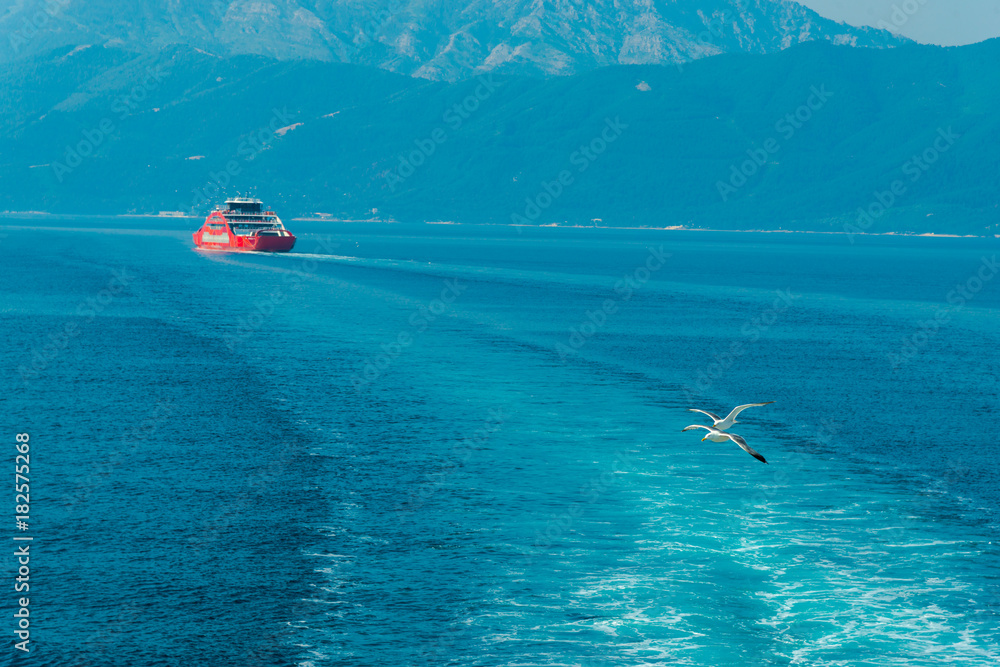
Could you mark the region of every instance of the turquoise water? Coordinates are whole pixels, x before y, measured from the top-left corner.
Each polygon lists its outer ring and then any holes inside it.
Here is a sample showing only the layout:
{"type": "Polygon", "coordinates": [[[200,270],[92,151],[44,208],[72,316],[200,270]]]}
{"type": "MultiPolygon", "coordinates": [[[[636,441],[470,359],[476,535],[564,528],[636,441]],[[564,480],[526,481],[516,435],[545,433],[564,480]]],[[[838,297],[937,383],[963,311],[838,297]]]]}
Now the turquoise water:
{"type": "Polygon", "coordinates": [[[147,219],[0,219],[3,413],[6,431],[32,433],[33,665],[996,665],[1000,659],[999,445],[1000,277],[974,280],[999,246],[996,240],[756,234],[405,225],[289,224],[300,237],[295,253],[280,256],[199,252],[190,246],[191,222],[147,219]],[[737,403],[776,401],[744,412],[736,431],[769,460],[765,466],[732,445],[706,442],[682,427],[704,421],[689,406],[724,413],[737,403]]]}

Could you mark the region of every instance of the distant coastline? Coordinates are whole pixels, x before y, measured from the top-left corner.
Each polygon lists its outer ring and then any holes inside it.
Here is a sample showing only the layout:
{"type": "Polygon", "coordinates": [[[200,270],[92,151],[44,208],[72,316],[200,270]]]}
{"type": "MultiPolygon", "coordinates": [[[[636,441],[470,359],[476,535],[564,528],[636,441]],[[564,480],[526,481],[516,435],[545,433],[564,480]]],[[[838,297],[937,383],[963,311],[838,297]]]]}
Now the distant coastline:
{"type": "MultiPolygon", "coordinates": [[[[632,226],[547,224],[528,225],[511,223],[467,223],[447,220],[428,220],[411,224],[462,226],[488,226],[542,228],[622,230],[677,231],[710,232],[766,233],[820,234],[843,235],[890,236],[953,238],[1000,238],[1000,234],[966,235],[931,232],[918,233],[912,232],[853,232],[826,230],[770,229],[753,228],[739,229],[726,229],[677,225],[661,226],[632,226]]],[[[405,222],[393,219],[380,219],[376,218],[360,219],[325,217],[294,217],[291,221],[317,222],[407,224],[405,222]]]]}
{"type": "Polygon", "coordinates": [[[204,217],[199,215],[189,215],[179,211],[165,211],[157,213],[100,214],[78,213],[54,213],[46,211],[0,211],[0,217],[31,217],[35,216],[44,217],[63,217],[86,218],[150,218],[173,219],[200,219],[204,217]]]}
{"type": "MultiPolygon", "coordinates": [[[[288,219],[293,222],[365,223],[378,224],[414,224],[460,226],[489,226],[539,228],[669,231],[750,233],[817,234],[833,235],[886,236],[947,238],[1000,238],[1000,234],[966,235],[935,232],[852,232],[827,230],[771,229],[752,228],[738,229],[727,229],[679,225],[657,226],[628,226],[549,224],[530,225],[507,223],[469,223],[446,220],[429,220],[411,223],[394,219],[372,218],[345,218],[302,216],[288,219]]],[[[201,215],[191,215],[178,211],[162,211],[158,213],[136,213],[107,215],[87,214],[54,213],[45,211],[0,211],[0,218],[11,217],[57,217],[61,216],[79,218],[141,218],[194,220],[201,219],[201,215]]]]}

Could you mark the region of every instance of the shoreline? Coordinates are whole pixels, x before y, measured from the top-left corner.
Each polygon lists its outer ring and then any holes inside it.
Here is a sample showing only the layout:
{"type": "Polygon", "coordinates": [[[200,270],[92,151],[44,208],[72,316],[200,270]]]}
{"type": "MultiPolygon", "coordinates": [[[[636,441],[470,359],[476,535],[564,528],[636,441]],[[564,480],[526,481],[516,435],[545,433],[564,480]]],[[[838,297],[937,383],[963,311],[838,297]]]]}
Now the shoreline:
{"type": "Polygon", "coordinates": [[[573,225],[547,224],[529,225],[509,223],[466,223],[454,221],[426,221],[410,223],[396,220],[298,217],[289,220],[306,222],[361,223],[402,224],[416,224],[450,226],[485,226],[535,228],[584,229],[652,231],[666,231],[754,233],[817,234],[844,235],[924,237],[945,238],[1000,238],[1000,234],[991,235],[957,234],[930,232],[919,233],[909,232],[854,232],[815,230],[775,229],[759,229],[755,228],[739,229],[726,229],[703,227],[691,227],[680,225],[658,227],[644,226],[573,225]]]}
{"type": "MultiPolygon", "coordinates": [[[[415,222],[369,218],[365,219],[321,217],[296,217],[288,220],[292,222],[324,222],[335,223],[403,225],[407,224],[420,225],[494,227],[580,229],[646,231],[675,231],[698,232],[735,233],[814,234],[840,235],[920,237],[941,238],[1000,238],[1000,234],[966,235],[934,232],[915,233],[911,232],[854,232],[818,230],[772,229],[747,228],[743,229],[727,229],[674,225],[658,227],[648,226],[573,225],[555,224],[528,225],[509,223],[466,223],[454,221],[434,220],[415,222]]],[[[45,218],[133,218],[171,220],[199,220],[201,216],[169,214],[86,214],[54,213],[43,211],[0,211],[0,219],[32,217],[45,218]]]]}
{"type": "MultiPolygon", "coordinates": [[[[454,221],[435,221],[407,222],[395,220],[298,217],[289,221],[347,223],[416,224],[447,226],[486,226],[532,228],[589,229],[612,230],[713,232],[750,233],[820,234],[840,235],[893,236],[951,238],[991,238],[989,234],[982,235],[968,234],[964,235],[932,232],[919,233],[909,232],[855,232],[812,230],[778,229],[724,229],[704,227],[690,227],[679,225],[658,227],[644,226],[573,225],[549,224],[528,225],[509,223],[466,223],[454,221]]],[[[994,234],[993,238],[1000,238],[1000,234],[994,234]]]]}

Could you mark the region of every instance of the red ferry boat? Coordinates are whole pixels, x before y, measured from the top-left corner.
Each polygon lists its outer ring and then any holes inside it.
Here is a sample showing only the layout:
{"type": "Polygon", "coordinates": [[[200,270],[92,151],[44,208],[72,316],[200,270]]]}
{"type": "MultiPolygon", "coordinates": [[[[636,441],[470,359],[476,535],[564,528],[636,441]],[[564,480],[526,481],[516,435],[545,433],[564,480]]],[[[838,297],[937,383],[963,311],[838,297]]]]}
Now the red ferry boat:
{"type": "Polygon", "coordinates": [[[226,200],[226,208],[219,206],[210,214],[201,228],[193,234],[194,243],[202,248],[242,251],[285,252],[292,250],[296,240],[273,211],[264,211],[261,200],[247,197],[237,197],[226,200]]]}

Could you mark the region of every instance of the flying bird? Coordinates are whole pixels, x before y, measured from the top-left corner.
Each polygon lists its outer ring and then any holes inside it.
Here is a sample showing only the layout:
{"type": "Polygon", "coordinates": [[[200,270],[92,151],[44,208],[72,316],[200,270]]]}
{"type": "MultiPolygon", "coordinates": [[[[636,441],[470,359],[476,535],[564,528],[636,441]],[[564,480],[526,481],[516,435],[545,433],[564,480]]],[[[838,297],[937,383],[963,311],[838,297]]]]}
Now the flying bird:
{"type": "Polygon", "coordinates": [[[774,401],[749,404],[738,406],[731,411],[728,416],[724,419],[713,413],[698,409],[689,409],[689,411],[699,412],[708,416],[713,420],[713,427],[720,431],[725,431],[732,427],[734,424],[739,423],[736,419],[740,412],[750,407],[763,406],[773,403],[774,401]]]}
{"type": "Polygon", "coordinates": [[[702,428],[710,432],[702,438],[702,442],[707,439],[716,442],[722,442],[730,440],[758,460],[766,464],[767,462],[763,456],[751,448],[743,437],[739,435],[724,432],[715,428],[702,425],[691,425],[681,430],[684,431],[697,428],[702,428]]]}
{"type": "MultiPolygon", "coordinates": [[[[706,437],[713,442],[724,442],[728,440],[725,434],[721,432],[715,434],[709,433],[706,437]]],[[[717,429],[701,424],[696,424],[694,425],[690,425],[681,430],[682,432],[699,428],[711,431],[717,431],[717,429]]]]}

